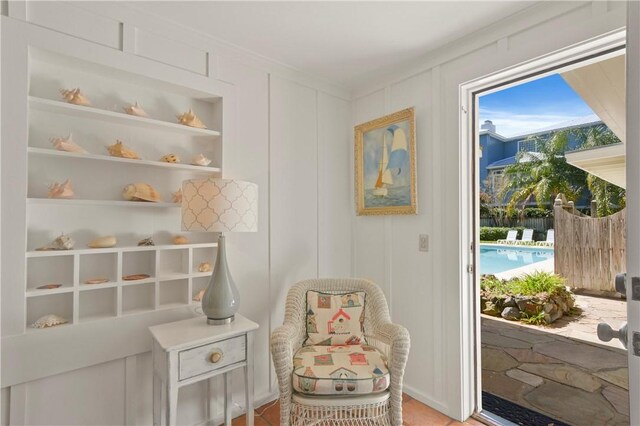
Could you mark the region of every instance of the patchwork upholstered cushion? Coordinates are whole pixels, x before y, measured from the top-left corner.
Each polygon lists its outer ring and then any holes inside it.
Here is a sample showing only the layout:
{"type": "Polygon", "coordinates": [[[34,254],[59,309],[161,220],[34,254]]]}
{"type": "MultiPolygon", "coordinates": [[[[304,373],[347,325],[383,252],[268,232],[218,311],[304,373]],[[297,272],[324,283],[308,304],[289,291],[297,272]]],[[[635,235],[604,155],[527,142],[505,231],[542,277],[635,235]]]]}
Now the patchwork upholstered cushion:
{"type": "Polygon", "coordinates": [[[364,320],[365,292],[343,293],[339,294],[325,293],[309,290],[307,294],[307,314],[306,323],[307,339],[304,345],[347,345],[364,343],[363,339],[364,329],[364,320]]]}
{"type": "Polygon", "coordinates": [[[304,346],[294,354],[293,388],[298,392],[313,395],[358,395],[382,392],[389,387],[389,374],[386,356],[372,346],[366,345],[350,345],[330,346],[316,345],[314,346],[304,346]]]}

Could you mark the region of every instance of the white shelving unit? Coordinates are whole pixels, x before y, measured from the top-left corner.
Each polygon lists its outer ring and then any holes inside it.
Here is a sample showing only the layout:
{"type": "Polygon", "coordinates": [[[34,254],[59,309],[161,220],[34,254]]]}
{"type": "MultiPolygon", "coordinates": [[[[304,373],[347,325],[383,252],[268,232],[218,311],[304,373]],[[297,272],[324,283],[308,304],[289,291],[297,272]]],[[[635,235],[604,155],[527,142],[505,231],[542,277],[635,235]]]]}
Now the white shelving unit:
{"type": "Polygon", "coordinates": [[[180,187],[182,180],[205,175],[221,176],[221,132],[217,130],[193,128],[169,120],[178,112],[192,108],[205,123],[222,123],[221,99],[214,96],[196,96],[192,90],[172,89],[150,80],[148,85],[130,83],[121,72],[112,75],[107,67],[96,73],[99,65],[78,66],[81,61],[73,61],[71,65],[51,54],[40,56],[33,52],[30,70],[30,92],[27,100],[29,128],[26,156],[28,170],[26,266],[24,323],[26,332],[45,332],[49,329],[34,329],[29,326],[38,318],[47,314],[57,314],[68,320],[66,326],[188,306],[212,273],[198,272],[200,262],[214,263],[217,247],[215,234],[188,235],[191,244],[142,246],[130,245],[143,237],[152,236],[156,241],[169,242],[172,235],[180,233],[180,204],[125,201],[121,197],[122,186],[128,183],[148,182],[162,194],[165,201],[180,187]],[[69,88],[81,86],[97,107],[78,106],[54,99],[60,86],[69,88]],[[45,184],[68,178],[72,180],[78,198],[66,199],[46,199],[45,184]],[[59,151],[51,147],[48,139],[68,133],[78,135],[79,143],[90,153],[84,154],[59,151]],[[202,151],[213,157],[212,166],[205,167],[182,163],[165,163],[149,158],[159,158],[162,153],[179,153],[186,162],[202,151]],[[104,148],[118,139],[131,143],[144,159],[136,160],[108,156],[104,148]],[[73,250],[38,251],[31,249],[45,244],[63,231],[77,241],[73,250]],[[118,110],[123,106],[139,98],[154,118],[132,116],[118,110]],[[110,248],[84,248],[90,239],[104,235],[116,235],[120,245],[110,248]],[[144,274],[149,276],[138,280],[124,280],[125,275],[144,274]],[[87,279],[105,278],[104,284],[86,284],[87,279]],[[59,288],[37,289],[45,284],[61,284],[59,288]]]}

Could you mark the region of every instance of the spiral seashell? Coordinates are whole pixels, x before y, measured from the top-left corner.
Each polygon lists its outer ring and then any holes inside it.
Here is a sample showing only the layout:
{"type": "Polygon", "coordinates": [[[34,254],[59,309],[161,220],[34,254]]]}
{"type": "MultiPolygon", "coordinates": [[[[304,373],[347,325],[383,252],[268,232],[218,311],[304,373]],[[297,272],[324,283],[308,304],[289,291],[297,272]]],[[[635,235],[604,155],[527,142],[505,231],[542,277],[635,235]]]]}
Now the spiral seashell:
{"type": "Polygon", "coordinates": [[[75,243],[73,239],[68,235],[63,233],[55,239],[50,243],[42,247],[35,249],[39,251],[56,250],[69,250],[73,249],[75,243]]]}
{"type": "Polygon", "coordinates": [[[68,199],[73,198],[75,194],[69,179],[61,184],[56,182],[49,186],[48,197],[49,198],[68,199]]]}
{"type": "Polygon", "coordinates": [[[65,138],[54,138],[50,139],[50,141],[56,149],[60,151],[80,153],[86,154],[88,152],[78,145],[73,142],[71,133],[65,138]]]}
{"type": "Polygon", "coordinates": [[[179,190],[172,194],[173,196],[172,202],[175,203],[181,203],[182,201],[183,196],[182,193],[182,189],[177,189],[179,190]]]}
{"type": "Polygon", "coordinates": [[[130,105],[126,107],[123,107],[123,109],[127,114],[140,117],[149,117],[147,113],[140,106],[137,101],[136,101],[134,105],[130,105]]]}
{"type": "Polygon", "coordinates": [[[193,157],[191,164],[193,165],[204,166],[208,166],[212,161],[201,153],[193,157]]]}
{"type": "Polygon", "coordinates": [[[132,159],[141,159],[136,152],[124,146],[122,141],[117,140],[115,144],[108,146],[107,149],[110,155],[116,157],[132,159]]]}
{"type": "Polygon", "coordinates": [[[59,89],[62,96],[67,102],[72,104],[86,106],[90,106],[91,104],[90,102],[81,91],[79,87],[74,89],[59,89]]]}
{"type": "Polygon", "coordinates": [[[133,183],[125,186],[122,193],[123,198],[127,200],[136,201],[163,202],[160,195],[151,185],[144,183],[133,183]]]}
{"type": "Polygon", "coordinates": [[[178,119],[178,123],[191,127],[205,129],[207,128],[191,109],[189,109],[188,112],[176,116],[178,119]]]}

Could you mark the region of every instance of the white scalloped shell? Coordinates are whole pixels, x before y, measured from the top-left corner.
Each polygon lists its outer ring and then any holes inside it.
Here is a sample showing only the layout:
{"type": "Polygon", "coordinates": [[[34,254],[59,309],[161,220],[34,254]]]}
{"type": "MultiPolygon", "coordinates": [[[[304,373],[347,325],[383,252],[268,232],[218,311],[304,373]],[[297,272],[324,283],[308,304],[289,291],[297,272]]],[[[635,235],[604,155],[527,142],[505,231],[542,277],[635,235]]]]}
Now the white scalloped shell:
{"type": "Polygon", "coordinates": [[[49,314],[44,316],[43,316],[36,320],[32,326],[34,328],[44,328],[51,327],[69,322],[64,318],[54,314],[49,314]]]}

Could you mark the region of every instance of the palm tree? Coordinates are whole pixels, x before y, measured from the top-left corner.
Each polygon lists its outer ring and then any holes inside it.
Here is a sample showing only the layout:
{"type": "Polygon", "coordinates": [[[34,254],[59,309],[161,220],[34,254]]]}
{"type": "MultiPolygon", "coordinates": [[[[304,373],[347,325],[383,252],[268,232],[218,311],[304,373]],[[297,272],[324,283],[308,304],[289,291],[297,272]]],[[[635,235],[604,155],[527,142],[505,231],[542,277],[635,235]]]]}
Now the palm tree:
{"type": "MultiPolygon", "coordinates": [[[[612,214],[624,208],[626,204],[626,193],[624,189],[591,174],[587,175],[587,185],[592,195],[593,199],[597,204],[597,212],[600,217],[612,214]]],[[[574,133],[577,138],[582,141],[580,148],[590,148],[618,143],[622,142],[606,125],[602,124],[586,129],[576,129],[574,133]]]]}
{"type": "Polygon", "coordinates": [[[506,207],[513,209],[520,205],[523,209],[533,198],[539,206],[552,203],[558,193],[562,193],[570,200],[577,201],[584,191],[586,186],[586,176],[585,172],[567,163],[563,153],[568,148],[570,132],[566,130],[553,133],[547,138],[535,137],[527,138],[527,141],[533,141],[536,145],[538,152],[530,152],[522,151],[517,154],[515,164],[510,165],[505,168],[503,186],[501,193],[501,198],[510,197],[506,207]]]}

